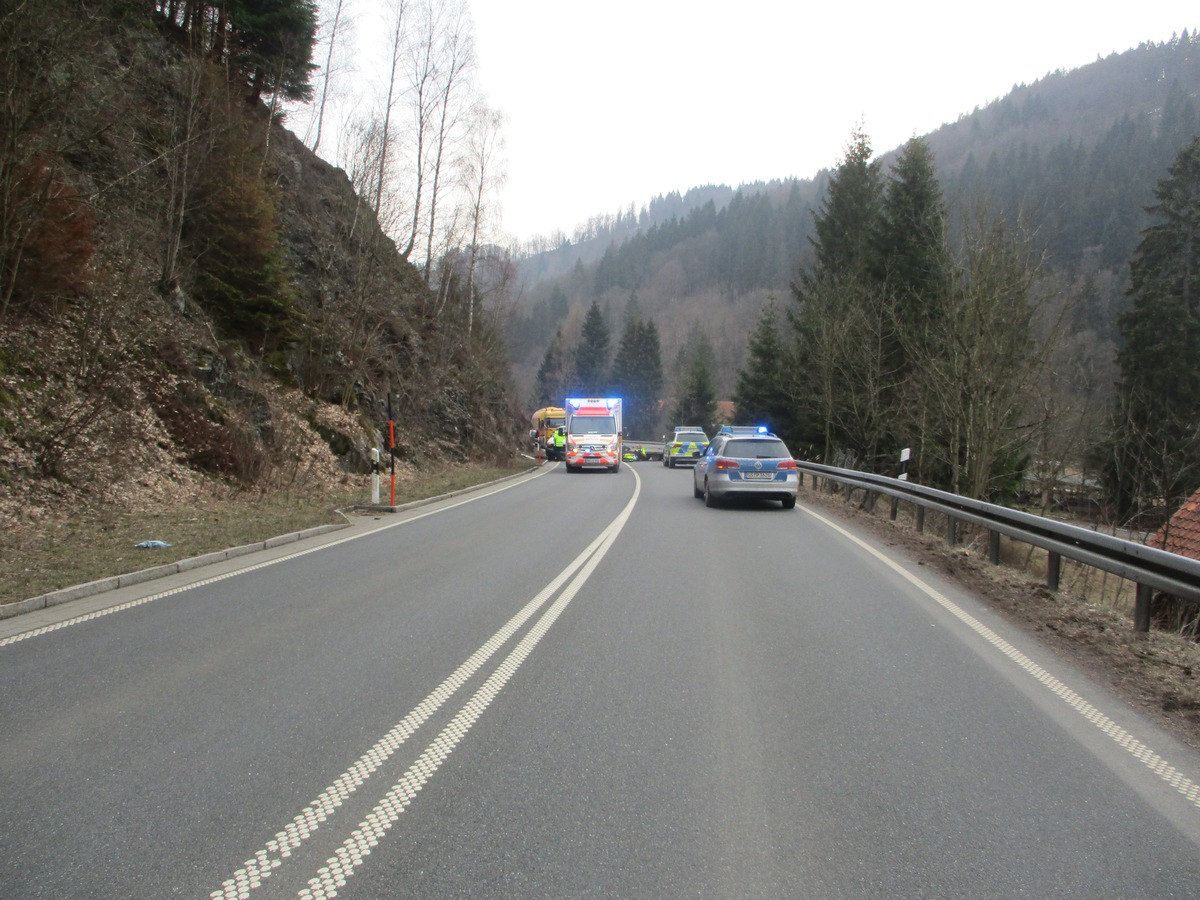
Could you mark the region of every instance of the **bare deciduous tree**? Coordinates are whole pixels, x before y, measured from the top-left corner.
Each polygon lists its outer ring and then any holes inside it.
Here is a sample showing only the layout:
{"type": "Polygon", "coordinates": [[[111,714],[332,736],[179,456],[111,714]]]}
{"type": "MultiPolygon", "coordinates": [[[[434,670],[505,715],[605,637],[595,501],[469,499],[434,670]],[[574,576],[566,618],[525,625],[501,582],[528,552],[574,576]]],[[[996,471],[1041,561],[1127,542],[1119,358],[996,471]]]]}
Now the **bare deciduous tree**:
{"type": "Polygon", "coordinates": [[[853,328],[855,316],[851,311],[858,305],[860,295],[868,289],[852,277],[836,278],[826,273],[807,280],[801,308],[789,315],[796,330],[796,352],[800,382],[797,386],[798,393],[810,395],[810,404],[820,415],[821,432],[825,441],[823,461],[831,464],[835,447],[840,441],[840,430],[843,419],[841,407],[844,390],[843,373],[851,356],[851,345],[856,338],[853,328]]]}
{"type": "Polygon", "coordinates": [[[1059,332],[1057,324],[1044,330],[1041,340],[1037,336],[1038,300],[1036,286],[1041,267],[1024,232],[1010,233],[1002,223],[980,213],[967,227],[961,267],[951,275],[954,282],[944,298],[949,307],[935,317],[937,333],[922,347],[913,347],[916,376],[927,380],[931,438],[926,450],[950,472],[950,491],[978,498],[990,497],[1018,474],[1020,458],[1033,436],[1029,418],[1032,398],[1045,375],[1059,332]]]}
{"type": "Polygon", "coordinates": [[[393,21],[389,74],[387,82],[386,97],[383,108],[381,125],[379,131],[375,190],[372,199],[372,206],[378,215],[381,209],[388,172],[387,168],[389,144],[391,137],[391,118],[395,102],[396,82],[399,69],[406,51],[407,0],[394,0],[392,8],[394,14],[393,21]]]}
{"type": "Polygon", "coordinates": [[[209,126],[206,120],[209,107],[203,99],[205,62],[201,58],[189,56],[178,61],[172,74],[178,102],[168,107],[165,117],[169,127],[165,136],[168,143],[161,151],[165,178],[164,218],[165,224],[159,284],[162,292],[167,295],[177,289],[179,278],[179,261],[184,225],[197,172],[196,159],[208,150],[211,142],[206,137],[209,126]]]}
{"type": "Polygon", "coordinates": [[[466,285],[468,309],[467,320],[467,334],[471,335],[473,328],[476,272],[481,244],[487,233],[489,206],[489,198],[492,192],[503,184],[504,177],[499,158],[503,145],[501,129],[502,115],[479,102],[473,109],[468,137],[467,151],[463,158],[463,182],[468,198],[468,209],[470,228],[466,285]]]}
{"type": "Polygon", "coordinates": [[[412,254],[419,233],[426,176],[425,159],[436,100],[437,50],[431,22],[434,18],[427,1],[425,8],[425,19],[404,49],[408,80],[405,92],[407,99],[411,130],[407,137],[411,147],[410,169],[408,174],[412,179],[411,221],[406,236],[401,236],[400,255],[407,260],[412,254]]]}
{"type": "Polygon", "coordinates": [[[474,46],[465,9],[458,0],[453,0],[448,5],[430,3],[428,41],[438,43],[437,91],[435,97],[436,126],[431,137],[431,152],[429,164],[430,192],[426,233],[425,279],[430,283],[435,249],[436,223],[439,212],[439,191],[447,155],[456,140],[459,122],[470,105],[462,96],[470,89],[469,76],[474,64],[474,46]]]}
{"type": "Polygon", "coordinates": [[[323,72],[321,94],[317,106],[315,124],[315,135],[311,149],[313,153],[317,153],[321,143],[323,132],[324,116],[329,93],[329,88],[334,70],[333,66],[335,46],[340,35],[339,30],[342,24],[342,17],[344,0],[336,0],[331,23],[329,29],[327,53],[323,72]]]}

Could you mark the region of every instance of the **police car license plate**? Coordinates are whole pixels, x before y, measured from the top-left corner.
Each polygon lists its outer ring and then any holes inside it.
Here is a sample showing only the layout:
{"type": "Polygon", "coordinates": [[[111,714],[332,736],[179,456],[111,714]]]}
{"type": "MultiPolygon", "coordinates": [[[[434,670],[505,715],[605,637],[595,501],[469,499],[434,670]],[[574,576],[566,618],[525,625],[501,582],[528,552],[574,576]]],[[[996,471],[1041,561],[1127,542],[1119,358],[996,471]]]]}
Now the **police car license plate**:
{"type": "Polygon", "coordinates": [[[744,479],[752,481],[769,481],[774,479],[776,473],[770,472],[746,472],[742,474],[744,479]]]}

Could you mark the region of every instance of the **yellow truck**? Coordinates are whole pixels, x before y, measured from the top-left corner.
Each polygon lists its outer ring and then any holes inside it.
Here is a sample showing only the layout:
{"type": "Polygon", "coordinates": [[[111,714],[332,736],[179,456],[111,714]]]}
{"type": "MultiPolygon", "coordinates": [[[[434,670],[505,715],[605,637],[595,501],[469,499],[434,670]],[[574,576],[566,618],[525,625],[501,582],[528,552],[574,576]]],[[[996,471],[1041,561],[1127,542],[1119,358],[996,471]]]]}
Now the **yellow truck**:
{"type": "Polygon", "coordinates": [[[561,451],[557,450],[554,443],[554,433],[556,429],[566,424],[566,410],[558,407],[546,407],[536,411],[531,418],[530,436],[536,450],[540,451],[548,459],[558,459],[561,451]]]}

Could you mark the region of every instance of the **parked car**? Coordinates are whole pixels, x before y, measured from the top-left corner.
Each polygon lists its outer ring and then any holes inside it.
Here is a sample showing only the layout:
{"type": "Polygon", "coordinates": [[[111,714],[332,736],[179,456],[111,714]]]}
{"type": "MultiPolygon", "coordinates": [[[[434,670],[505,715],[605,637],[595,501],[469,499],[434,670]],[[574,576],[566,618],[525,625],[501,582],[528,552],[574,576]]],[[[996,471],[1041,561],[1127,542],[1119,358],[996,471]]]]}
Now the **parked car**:
{"type": "Polygon", "coordinates": [[[707,434],[698,426],[679,426],[674,429],[674,433],[669,439],[664,436],[663,465],[671,469],[677,465],[694,465],[697,458],[697,451],[705,451],[709,444],[707,434]]]}
{"type": "Polygon", "coordinates": [[[799,483],[799,471],[795,460],[783,441],[763,427],[724,426],[705,451],[697,452],[693,475],[693,492],[695,497],[704,499],[706,507],[715,507],[721,499],[735,497],[754,497],[781,501],[785,509],[795,508],[799,483]]]}

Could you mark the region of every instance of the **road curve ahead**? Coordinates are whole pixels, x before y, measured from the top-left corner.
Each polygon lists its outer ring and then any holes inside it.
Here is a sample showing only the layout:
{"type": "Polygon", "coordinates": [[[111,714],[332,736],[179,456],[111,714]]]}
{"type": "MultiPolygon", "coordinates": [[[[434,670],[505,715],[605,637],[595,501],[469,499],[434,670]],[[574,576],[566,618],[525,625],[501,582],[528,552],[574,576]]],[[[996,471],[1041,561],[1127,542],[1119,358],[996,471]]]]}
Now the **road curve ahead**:
{"type": "Polygon", "coordinates": [[[1200,878],[1200,763],[1195,755],[943,580],[811,509],[758,501],[709,510],[691,495],[691,471],[636,464],[568,477],[561,465],[304,543],[0,624],[0,896],[5,898],[252,897],[1193,897],[1200,878]]]}

